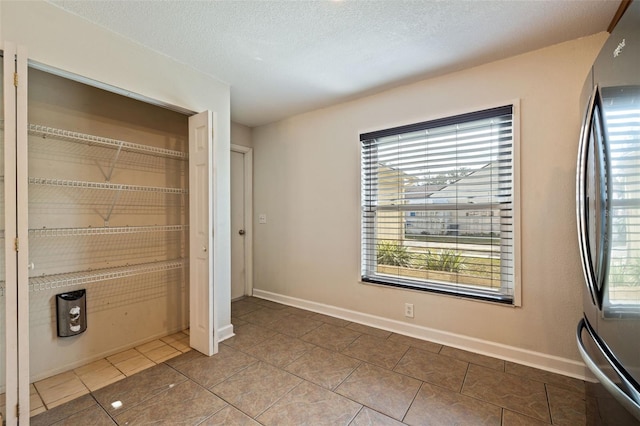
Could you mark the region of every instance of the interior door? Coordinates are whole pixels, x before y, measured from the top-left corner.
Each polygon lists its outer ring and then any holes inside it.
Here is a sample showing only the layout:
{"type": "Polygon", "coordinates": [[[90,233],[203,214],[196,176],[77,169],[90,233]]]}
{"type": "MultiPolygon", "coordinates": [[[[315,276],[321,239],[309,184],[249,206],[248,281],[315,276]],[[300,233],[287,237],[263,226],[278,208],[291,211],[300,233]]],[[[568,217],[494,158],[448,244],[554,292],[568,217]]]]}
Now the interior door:
{"type": "Polygon", "coordinates": [[[189,231],[190,241],[189,246],[190,250],[190,346],[202,353],[209,356],[217,352],[217,339],[214,335],[213,288],[213,277],[212,273],[213,257],[213,198],[210,192],[213,182],[213,170],[211,154],[213,143],[213,114],[210,110],[189,117],[189,206],[190,226],[189,231]]]}
{"type": "Polygon", "coordinates": [[[245,181],[244,158],[245,154],[241,152],[232,151],[230,167],[231,171],[231,262],[231,299],[233,300],[246,295],[245,241],[246,236],[245,219],[245,181]]]}

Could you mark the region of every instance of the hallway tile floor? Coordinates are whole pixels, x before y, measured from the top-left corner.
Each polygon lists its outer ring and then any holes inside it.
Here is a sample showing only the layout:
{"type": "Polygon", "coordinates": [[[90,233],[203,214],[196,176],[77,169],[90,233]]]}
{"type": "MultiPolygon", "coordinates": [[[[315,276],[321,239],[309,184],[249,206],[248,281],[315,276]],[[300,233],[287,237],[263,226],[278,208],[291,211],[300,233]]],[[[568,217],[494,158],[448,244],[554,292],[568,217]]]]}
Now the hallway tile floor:
{"type": "Polygon", "coordinates": [[[206,425],[454,425],[582,425],[586,423],[587,400],[584,381],[409,337],[256,298],[245,298],[232,303],[232,320],[236,335],[220,344],[218,354],[208,358],[195,351],[188,351],[187,336],[173,335],[37,383],[32,390],[40,404],[32,404],[32,425],[63,424],[67,425],[162,424],[206,425]]]}

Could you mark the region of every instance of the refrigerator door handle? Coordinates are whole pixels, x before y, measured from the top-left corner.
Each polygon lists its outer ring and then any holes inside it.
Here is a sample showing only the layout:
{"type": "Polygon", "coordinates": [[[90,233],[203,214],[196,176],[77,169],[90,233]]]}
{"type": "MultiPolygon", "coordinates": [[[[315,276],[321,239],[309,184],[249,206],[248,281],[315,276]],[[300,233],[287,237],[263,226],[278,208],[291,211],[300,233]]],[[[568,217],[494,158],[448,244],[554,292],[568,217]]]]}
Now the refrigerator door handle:
{"type": "Polygon", "coordinates": [[[589,369],[610,394],[623,406],[640,422],[640,394],[625,376],[623,372],[619,370],[616,361],[612,360],[601,344],[595,336],[592,328],[583,318],[579,323],[577,329],[577,340],[579,352],[582,358],[589,369]],[[582,330],[585,329],[591,337],[598,349],[610,365],[622,382],[632,395],[631,397],[618,387],[598,366],[588,353],[585,345],[582,339],[582,330]]]}
{"type": "MultiPolygon", "coordinates": [[[[587,170],[590,141],[593,129],[593,121],[598,118],[595,113],[600,104],[600,100],[599,87],[596,85],[590,97],[584,121],[581,130],[578,153],[577,174],[577,201],[576,206],[578,233],[579,246],[581,261],[586,282],[593,303],[601,309],[602,303],[602,295],[598,288],[597,281],[605,277],[597,277],[596,265],[592,263],[591,249],[589,240],[588,219],[588,201],[587,190],[588,172],[587,170]]],[[[598,259],[605,255],[605,253],[596,253],[598,259]]],[[[604,226],[601,222],[599,226],[604,226]]]]}

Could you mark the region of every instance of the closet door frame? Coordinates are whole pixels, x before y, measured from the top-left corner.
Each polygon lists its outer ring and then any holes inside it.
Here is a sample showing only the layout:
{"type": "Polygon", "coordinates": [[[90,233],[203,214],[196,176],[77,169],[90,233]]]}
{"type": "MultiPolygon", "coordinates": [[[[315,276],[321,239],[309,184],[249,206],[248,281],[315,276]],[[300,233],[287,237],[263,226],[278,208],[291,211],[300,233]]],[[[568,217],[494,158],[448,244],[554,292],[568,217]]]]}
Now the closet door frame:
{"type": "Polygon", "coordinates": [[[29,424],[29,340],[28,245],[26,244],[28,232],[27,216],[18,212],[26,212],[28,207],[27,178],[27,78],[27,49],[5,41],[3,52],[3,62],[4,150],[5,278],[5,414],[6,425],[16,425],[22,419],[22,424],[29,424]],[[24,244],[20,247],[21,238],[24,244]]]}
{"type": "Polygon", "coordinates": [[[28,229],[28,104],[27,96],[28,84],[28,74],[27,49],[18,45],[16,65],[18,80],[16,100],[16,155],[15,164],[16,188],[17,192],[15,200],[17,219],[17,238],[15,247],[17,254],[18,338],[18,415],[20,424],[28,424],[27,420],[30,415],[30,404],[29,329],[29,272],[28,268],[29,260],[28,229]]]}
{"type": "Polygon", "coordinates": [[[5,243],[5,340],[4,344],[5,356],[5,420],[7,425],[15,425],[18,421],[18,384],[19,380],[18,355],[18,312],[17,263],[15,241],[17,234],[17,212],[15,208],[6,208],[16,204],[16,99],[17,93],[15,84],[17,47],[12,43],[5,42],[3,49],[3,94],[4,116],[4,167],[5,243]]]}

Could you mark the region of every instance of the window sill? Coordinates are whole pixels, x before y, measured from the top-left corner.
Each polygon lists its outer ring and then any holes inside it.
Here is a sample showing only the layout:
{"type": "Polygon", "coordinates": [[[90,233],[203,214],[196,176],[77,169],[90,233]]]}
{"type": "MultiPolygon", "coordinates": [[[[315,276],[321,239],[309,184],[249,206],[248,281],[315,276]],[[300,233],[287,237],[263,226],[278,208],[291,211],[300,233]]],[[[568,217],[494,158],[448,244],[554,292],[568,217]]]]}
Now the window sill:
{"type": "Polygon", "coordinates": [[[383,277],[361,277],[359,281],[363,284],[397,288],[454,297],[460,299],[464,299],[489,303],[496,305],[512,307],[518,307],[514,302],[514,297],[500,294],[494,294],[464,286],[458,286],[457,291],[450,289],[451,285],[435,282],[414,282],[407,280],[399,280],[391,281],[383,277]]]}

